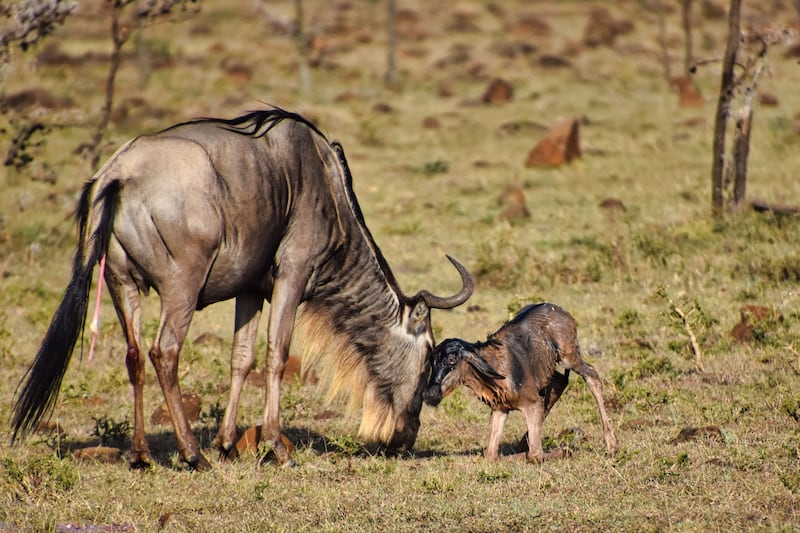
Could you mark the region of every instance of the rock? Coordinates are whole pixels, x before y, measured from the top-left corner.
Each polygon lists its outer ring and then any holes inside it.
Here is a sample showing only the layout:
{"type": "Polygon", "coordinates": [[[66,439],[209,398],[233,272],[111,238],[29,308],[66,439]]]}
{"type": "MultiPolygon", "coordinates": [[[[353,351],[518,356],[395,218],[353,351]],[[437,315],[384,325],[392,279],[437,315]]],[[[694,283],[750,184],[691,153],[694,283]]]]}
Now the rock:
{"type": "MultiPolygon", "coordinates": [[[[196,393],[183,393],[181,397],[184,413],[189,423],[191,424],[199,419],[201,399],[196,393]]],[[[153,425],[162,425],[171,424],[171,420],[165,400],[152,414],[150,420],[153,425]]]]}
{"type": "Polygon", "coordinates": [[[679,95],[679,102],[682,107],[700,107],[704,105],[704,100],[698,91],[692,79],[685,76],[681,76],[670,79],[670,87],[679,95]]]}
{"type": "Polygon", "coordinates": [[[575,159],[581,157],[581,151],[579,143],[579,120],[575,118],[570,118],[562,121],[548,131],[544,138],[529,152],[526,163],[526,167],[551,167],[570,162],[575,159]]]}
{"type": "Polygon", "coordinates": [[[730,336],[740,343],[751,343],[754,339],[754,330],[759,330],[762,334],[774,328],[778,322],[782,322],[784,318],[781,313],[765,306],[749,304],[740,307],[740,322],[735,325],[730,332],[730,336]]]}
{"type": "Polygon", "coordinates": [[[73,451],[73,456],[80,461],[87,461],[108,464],[116,463],[120,461],[122,454],[121,450],[119,448],[103,446],[98,446],[96,447],[84,448],[73,451]]]}
{"type": "Polygon", "coordinates": [[[502,209],[499,216],[500,220],[504,220],[512,223],[521,219],[530,217],[530,212],[526,205],[526,199],[524,191],[518,184],[508,184],[498,198],[498,202],[502,209]]]}
{"type": "Polygon", "coordinates": [[[532,14],[522,14],[510,24],[510,33],[516,37],[529,38],[540,38],[549,37],[552,33],[552,27],[546,20],[539,16],[532,14]]]}
{"type": "Polygon", "coordinates": [[[777,106],[779,102],[777,97],[773,94],[766,92],[760,92],[757,96],[757,100],[760,104],[764,106],[773,107],[777,106]]]}
{"type": "MultiPolygon", "coordinates": [[[[259,425],[248,428],[242,435],[236,443],[236,448],[240,455],[248,451],[256,452],[258,449],[258,443],[260,439],[262,426],[259,425]]],[[[295,447],[291,441],[281,432],[281,441],[291,455],[294,453],[295,447]]]]}
{"type": "Polygon", "coordinates": [[[55,110],[69,108],[74,104],[69,100],[56,97],[49,90],[39,87],[34,87],[29,89],[24,89],[4,96],[0,96],[0,108],[5,109],[9,109],[23,112],[36,107],[46,109],[55,110]]]}
{"type": "Polygon", "coordinates": [[[513,86],[508,82],[500,78],[496,78],[491,81],[483,95],[482,100],[484,103],[491,104],[503,103],[509,101],[513,98],[513,86]]]}
{"type": "Polygon", "coordinates": [[[675,444],[693,441],[703,438],[722,442],[723,440],[721,429],[717,426],[710,425],[705,427],[686,427],[682,429],[672,442],[675,444]]]}
{"type": "Polygon", "coordinates": [[[631,21],[625,20],[614,20],[607,8],[597,8],[590,11],[588,20],[584,30],[583,43],[590,48],[595,48],[601,46],[612,46],[617,37],[633,31],[634,25],[631,21]]]}
{"type": "Polygon", "coordinates": [[[428,116],[424,118],[422,124],[423,128],[430,129],[439,129],[441,126],[441,122],[435,117],[428,116]]]}
{"type": "MultiPolygon", "coordinates": [[[[313,369],[303,372],[301,359],[298,356],[290,355],[287,360],[286,366],[283,373],[282,383],[287,383],[299,380],[301,384],[315,384],[318,380],[317,376],[313,369]]],[[[259,370],[252,370],[248,375],[246,379],[246,384],[257,387],[264,387],[266,383],[266,369],[263,368],[259,370]]]]}
{"type": "Polygon", "coordinates": [[[571,67],[572,63],[566,58],[560,55],[554,54],[542,54],[538,61],[538,65],[544,68],[564,68],[571,67]]]}

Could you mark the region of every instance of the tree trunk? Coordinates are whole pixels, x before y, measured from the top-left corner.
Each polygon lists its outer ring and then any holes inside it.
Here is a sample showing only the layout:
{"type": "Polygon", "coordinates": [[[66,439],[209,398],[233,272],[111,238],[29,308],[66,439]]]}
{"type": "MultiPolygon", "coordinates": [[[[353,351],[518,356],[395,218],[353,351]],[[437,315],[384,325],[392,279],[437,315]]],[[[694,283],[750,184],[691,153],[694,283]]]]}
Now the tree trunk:
{"type": "Polygon", "coordinates": [[[748,102],[741,109],[734,134],[733,147],[733,161],[734,169],[733,192],[730,201],[730,207],[731,211],[736,212],[740,211],[744,203],[746,192],[747,170],[747,163],[749,151],[749,145],[753,112],[752,104],[748,102]]]}
{"type": "Polygon", "coordinates": [[[396,83],[397,79],[396,68],[396,50],[397,46],[396,25],[396,4],[395,0],[387,0],[387,17],[386,21],[387,41],[387,62],[386,81],[387,85],[392,86],[396,83]]]}
{"type": "Polygon", "coordinates": [[[684,31],[685,43],[685,49],[684,68],[683,75],[685,76],[689,75],[692,66],[694,62],[693,51],[691,27],[691,8],[692,0],[682,0],[682,26],[684,31]]]}
{"type": "Polygon", "coordinates": [[[661,59],[665,77],[668,84],[672,84],[672,76],[671,71],[669,51],[667,43],[665,17],[666,19],[666,6],[664,3],[658,10],[658,40],[661,53],[661,59]]]}
{"type": "Polygon", "coordinates": [[[715,218],[720,218],[723,214],[724,208],[723,185],[723,176],[725,164],[725,139],[726,125],[734,92],[735,79],[733,71],[739,46],[740,34],[740,16],[741,0],[731,0],[729,15],[729,32],[722,67],[720,92],[717,105],[715,120],[713,146],[712,179],[712,213],[715,218]]]}
{"type": "Polygon", "coordinates": [[[299,81],[301,93],[306,94],[309,92],[311,86],[309,60],[308,56],[309,52],[309,42],[305,30],[303,0],[295,0],[295,15],[296,21],[295,40],[298,52],[299,70],[299,81]]]}
{"type": "Polygon", "coordinates": [[[104,137],[110,120],[110,116],[113,106],[115,80],[121,61],[121,51],[122,47],[129,37],[129,33],[127,29],[120,26],[121,7],[114,6],[112,9],[112,16],[111,33],[113,44],[113,48],[110,60],[109,70],[106,81],[105,101],[101,113],[100,122],[96,131],[92,139],[89,153],[91,156],[91,167],[93,172],[97,169],[101,153],[100,147],[104,137]]]}

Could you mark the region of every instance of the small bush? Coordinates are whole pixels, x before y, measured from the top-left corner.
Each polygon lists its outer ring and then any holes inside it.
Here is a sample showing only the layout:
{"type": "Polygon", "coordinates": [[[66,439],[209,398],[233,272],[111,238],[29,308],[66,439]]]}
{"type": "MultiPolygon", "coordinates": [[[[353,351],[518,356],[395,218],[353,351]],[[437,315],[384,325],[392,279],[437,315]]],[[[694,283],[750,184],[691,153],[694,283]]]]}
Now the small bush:
{"type": "Polygon", "coordinates": [[[108,417],[103,416],[99,417],[92,417],[95,422],[95,426],[91,435],[99,437],[101,444],[105,446],[112,445],[121,446],[127,440],[130,429],[130,425],[127,417],[122,422],[117,422],[108,417]]]}

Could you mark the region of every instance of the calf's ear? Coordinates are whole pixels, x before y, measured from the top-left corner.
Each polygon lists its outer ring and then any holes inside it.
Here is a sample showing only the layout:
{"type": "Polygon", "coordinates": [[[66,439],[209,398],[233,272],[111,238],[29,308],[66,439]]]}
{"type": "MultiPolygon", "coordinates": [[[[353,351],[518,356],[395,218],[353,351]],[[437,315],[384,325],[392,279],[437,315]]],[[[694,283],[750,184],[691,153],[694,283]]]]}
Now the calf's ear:
{"type": "Polygon", "coordinates": [[[464,350],[463,355],[463,360],[468,363],[484,378],[488,380],[491,379],[505,379],[505,376],[499,373],[484,359],[478,354],[470,350],[464,350]]]}

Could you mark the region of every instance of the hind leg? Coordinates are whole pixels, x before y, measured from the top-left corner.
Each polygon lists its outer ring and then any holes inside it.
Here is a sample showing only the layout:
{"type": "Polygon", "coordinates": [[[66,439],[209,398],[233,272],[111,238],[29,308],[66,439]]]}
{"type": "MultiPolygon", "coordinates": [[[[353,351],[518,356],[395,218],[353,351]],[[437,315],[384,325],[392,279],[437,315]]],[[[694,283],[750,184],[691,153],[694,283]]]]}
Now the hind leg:
{"type": "Polygon", "coordinates": [[[245,380],[253,365],[254,359],[254,346],[257,334],[257,330],[262,311],[263,299],[260,295],[240,295],[236,300],[235,330],[231,361],[231,383],[228,403],[223,420],[213,443],[220,451],[221,456],[232,459],[239,455],[234,445],[236,436],[236,418],[240,396],[245,380]]]}
{"type": "Polygon", "coordinates": [[[589,388],[595,400],[602,422],[604,440],[609,454],[614,455],[618,449],[618,444],[613,430],[604,406],[603,395],[603,387],[599,376],[593,366],[583,361],[576,346],[573,350],[565,351],[562,355],[562,361],[566,368],[571,369],[581,375],[589,388]]]}
{"type": "Polygon", "coordinates": [[[602,383],[597,373],[593,367],[584,362],[582,367],[573,369],[583,377],[590,389],[594,397],[601,418],[604,438],[608,452],[612,455],[616,453],[618,449],[618,443],[606,412],[604,405],[602,392],[603,390],[602,383]]]}
{"type": "Polygon", "coordinates": [[[541,463],[545,458],[542,443],[542,428],[545,417],[545,410],[544,399],[540,398],[539,400],[520,408],[525,418],[528,431],[528,449],[526,457],[528,461],[541,463]]]}
{"type": "Polygon", "coordinates": [[[114,268],[109,261],[109,267],[106,272],[105,280],[126,338],[127,349],[125,361],[130,382],[133,388],[134,402],[134,431],[129,459],[129,463],[132,468],[147,468],[153,463],[145,437],[144,426],[143,391],[145,372],[145,362],[140,350],[141,343],[140,334],[141,311],[139,299],[139,291],[132,279],[126,276],[121,276],[114,272],[114,268]]]}
{"type": "Polygon", "coordinates": [[[198,470],[207,470],[212,467],[201,452],[184,412],[178,380],[178,367],[179,353],[186,336],[196,304],[194,300],[188,301],[184,293],[173,295],[166,291],[161,294],[161,317],[157,334],[149,355],[155,369],[175,431],[181,458],[191,467],[198,470]]]}

